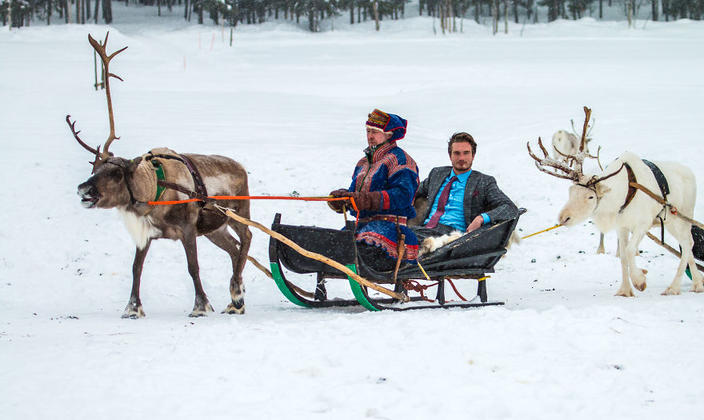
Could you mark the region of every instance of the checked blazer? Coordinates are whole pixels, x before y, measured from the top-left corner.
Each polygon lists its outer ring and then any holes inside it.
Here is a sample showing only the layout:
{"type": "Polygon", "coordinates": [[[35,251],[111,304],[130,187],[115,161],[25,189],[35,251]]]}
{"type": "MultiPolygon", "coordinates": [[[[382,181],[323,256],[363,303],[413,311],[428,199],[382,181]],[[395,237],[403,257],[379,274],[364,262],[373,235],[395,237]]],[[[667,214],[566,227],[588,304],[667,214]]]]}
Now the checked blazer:
{"type": "MultiPolygon", "coordinates": [[[[517,216],[518,210],[516,206],[498,187],[494,178],[473,169],[466,184],[463,204],[465,221],[468,226],[475,217],[486,212],[492,223],[508,220],[517,216]]],[[[451,173],[452,166],[443,166],[432,169],[429,175],[420,185],[415,196],[427,198],[429,204],[422,217],[421,222],[428,218],[433,203],[444,181],[451,173]]]]}

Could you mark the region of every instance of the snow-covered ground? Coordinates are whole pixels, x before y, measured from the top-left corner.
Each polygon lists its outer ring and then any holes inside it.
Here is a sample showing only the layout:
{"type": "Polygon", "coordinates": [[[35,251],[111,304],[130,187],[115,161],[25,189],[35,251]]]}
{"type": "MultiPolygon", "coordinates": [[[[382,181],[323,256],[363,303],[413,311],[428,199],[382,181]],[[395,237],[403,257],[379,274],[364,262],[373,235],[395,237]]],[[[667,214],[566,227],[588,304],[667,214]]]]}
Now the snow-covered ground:
{"type": "MultiPolygon", "coordinates": [[[[583,119],[582,105],[591,106],[596,122],[593,134],[606,162],[628,149],[652,160],[675,160],[688,164],[703,184],[701,124],[704,119],[704,23],[685,21],[628,29],[625,22],[566,21],[534,25],[492,37],[487,28],[465,21],[464,34],[434,36],[430,18],[385,22],[380,33],[371,32],[372,23],[315,35],[282,23],[238,27],[233,48],[220,28],[185,26],[175,17],[152,29],[139,24],[39,26],[0,32],[0,164],[4,195],[0,208],[0,410],[1,418],[245,418],[416,419],[439,418],[589,419],[701,419],[704,382],[704,296],[687,292],[691,282],[684,279],[682,296],[659,296],[672,279],[677,260],[647,241],[637,262],[649,271],[647,289],[630,300],[613,296],[621,279],[613,234],[607,236],[608,255],[595,255],[598,237],[592,225],[556,230],[528,239],[510,250],[488,282],[489,296],[507,305],[477,310],[437,310],[373,313],[358,309],[305,310],[285,301],[272,282],[249,264],[245,271],[247,315],[188,319],[194,293],[179,243],[155,241],[145,264],[141,294],[147,317],[138,321],[120,319],[130,291],[133,244],[115,211],[83,210],[74,191],[89,176],[88,154],[75,143],[63,119],[70,113],[91,145],[104,142],[108,132],[104,93],[93,90],[93,55],[85,35],[100,37],[110,28],[109,51],[129,45],[110,68],[126,80],[112,82],[118,139],[111,150],[129,158],[161,145],[183,152],[216,153],[233,157],[248,168],[252,195],[320,195],[346,185],[364,146],[363,121],[375,106],[409,119],[408,136],[400,143],[419,163],[422,178],[435,166],[447,163],[446,140],[454,131],[470,131],[480,144],[474,168],[495,176],[503,190],[529,212],[518,223],[523,235],[553,225],[569,184],[537,172],[524,145],[583,119]]],[[[253,201],[251,217],[267,226],[278,211],[287,223],[339,227],[343,220],[321,203],[253,201]]],[[[200,267],[206,291],[217,312],[228,304],[229,257],[206,241],[199,241],[200,267]]],[[[255,230],[251,255],[266,262],[268,237],[255,230]]],[[[473,294],[475,281],[459,282],[465,294],[473,294]]],[[[699,204],[694,217],[704,220],[704,205],[699,204]]]]}

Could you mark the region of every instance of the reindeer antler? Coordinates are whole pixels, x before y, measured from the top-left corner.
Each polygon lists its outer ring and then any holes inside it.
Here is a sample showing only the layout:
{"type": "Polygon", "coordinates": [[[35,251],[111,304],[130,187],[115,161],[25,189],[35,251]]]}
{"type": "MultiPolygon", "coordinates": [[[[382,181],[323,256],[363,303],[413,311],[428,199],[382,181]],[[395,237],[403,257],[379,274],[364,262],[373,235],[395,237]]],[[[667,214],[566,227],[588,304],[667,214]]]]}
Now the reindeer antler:
{"type": "Polygon", "coordinates": [[[527,143],[528,153],[536,162],[536,167],[541,171],[562,179],[567,179],[577,182],[583,175],[583,162],[586,157],[592,157],[586,151],[586,141],[587,129],[591,115],[591,109],[584,107],[585,114],[585,118],[579,150],[576,155],[569,155],[562,153],[558,150],[558,153],[566,158],[565,162],[550,158],[545,148],[542,143],[542,140],[539,136],[538,143],[545,157],[541,158],[537,157],[532,151],[530,147],[530,142],[527,143]],[[550,167],[556,170],[550,170],[545,167],[550,167]],[[574,163],[574,169],[571,169],[572,163],[574,163]],[[562,174],[557,171],[563,172],[562,174]]]}
{"type": "Polygon", "coordinates": [[[105,87],[109,118],[110,132],[103,149],[101,156],[101,160],[106,159],[110,156],[109,147],[114,140],[120,138],[115,136],[115,128],[114,117],[111,99],[110,82],[110,78],[113,77],[123,82],[123,79],[109,71],[109,63],[115,56],[128,48],[127,46],[115,52],[108,56],[106,52],[106,47],[109,35],[109,31],[108,31],[102,44],[102,45],[89,34],[88,37],[89,42],[100,56],[103,63],[105,75],[105,87]]]}
{"type": "MultiPolygon", "coordinates": [[[[586,134],[586,136],[587,142],[591,141],[591,133],[594,127],[596,119],[594,118],[592,119],[591,120],[592,124],[590,125],[586,134]]],[[[579,135],[574,125],[574,121],[575,120],[571,119],[572,132],[575,136],[579,136],[579,135]]]]}
{"type": "Polygon", "coordinates": [[[595,156],[588,154],[587,153],[587,157],[597,160],[598,165],[601,171],[603,171],[603,169],[602,165],[600,161],[600,154],[601,146],[599,146],[597,152],[596,156],[595,156]]]}
{"type": "Polygon", "coordinates": [[[100,152],[100,145],[98,145],[96,149],[94,149],[86,144],[78,135],[80,134],[80,130],[78,131],[75,130],[75,126],[76,122],[71,122],[70,117],[72,116],[68,115],[66,117],[66,121],[75,138],[80,145],[90,152],[96,156],[93,162],[88,162],[93,165],[93,169],[92,174],[95,170],[96,166],[99,162],[101,153],[100,152]]]}
{"type": "Polygon", "coordinates": [[[542,143],[542,140],[539,136],[538,143],[545,157],[544,158],[540,158],[533,153],[530,147],[530,142],[527,142],[527,147],[529,155],[536,161],[536,167],[541,171],[553,176],[564,179],[568,179],[574,181],[578,180],[581,173],[577,173],[577,171],[570,168],[566,162],[556,160],[550,157],[542,143]],[[553,167],[556,171],[551,171],[545,167],[553,167]],[[561,175],[557,170],[565,173],[561,175]]]}
{"type": "Polygon", "coordinates": [[[110,84],[110,76],[122,81],[124,80],[118,76],[109,72],[109,63],[115,56],[128,48],[124,47],[108,56],[106,52],[106,45],[108,40],[109,32],[108,31],[102,44],[97,41],[89,34],[88,39],[91,45],[100,56],[102,61],[105,75],[105,88],[107,101],[110,130],[109,135],[104,145],[103,151],[100,150],[100,146],[94,149],[81,140],[78,135],[81,131],[76,131],[75,126],[76,122],[71,122],[70,115],[66,115],[66,121],[75,138],[81,146],[96,156],[93,164],[93,173],[99,164],[113,154],[109,151],[109,147],[114,140],[120,138],[115,135],[115,128],[114,117],[111,99],[110,84]]]}
{"type": "Polygon", "coordinates": [[[591,116],[591,109],[585,106],[583,108],[585,113],[585,117],[579,150],[580,154],[585,150],[587,132],[589,120],[591,116]]]}

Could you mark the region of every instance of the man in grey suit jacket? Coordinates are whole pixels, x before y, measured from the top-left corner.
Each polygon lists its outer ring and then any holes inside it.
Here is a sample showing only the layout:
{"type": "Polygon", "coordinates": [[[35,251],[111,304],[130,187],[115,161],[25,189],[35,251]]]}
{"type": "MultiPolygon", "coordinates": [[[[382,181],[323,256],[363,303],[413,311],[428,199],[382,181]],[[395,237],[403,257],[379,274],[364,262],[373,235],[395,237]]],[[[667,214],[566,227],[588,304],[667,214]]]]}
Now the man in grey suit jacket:
{"type": "Polygon", "coordinates": [[[437,167],[432,169],[428,177],[420,185],[415,197],[417,202],[425,198],[428,203],[427,209],[419,214],[415,220],[421,225],[412,228],[420,240],[429,236],[439,236],[457,230],[468,233],[477,229],[485,224],[495,223],[516,217],[518,213],[517,207],[498,187],[493,177],[472,169],[472,165],[476,152],[476,143],[470,134],[462,132],[453,134],[448,143],[448,152],[452,166],[437,167]]]}

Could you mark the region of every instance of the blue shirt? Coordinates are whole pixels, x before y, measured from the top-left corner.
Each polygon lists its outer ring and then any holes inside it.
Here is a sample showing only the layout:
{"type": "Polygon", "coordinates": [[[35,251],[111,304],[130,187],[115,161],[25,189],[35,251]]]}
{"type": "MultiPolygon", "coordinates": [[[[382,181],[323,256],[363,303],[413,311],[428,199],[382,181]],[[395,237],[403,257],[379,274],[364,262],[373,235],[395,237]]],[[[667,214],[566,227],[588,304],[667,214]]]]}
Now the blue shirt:
{"type": "MultiPolygon", "coordinates": [[[[438,221],[441,224],[446,225],[463,232],[467,230],[467,225],[465,221],[464,212],[464,196],[467,182],[471,174],[471,170],[462,174],[456,175],[453,169],[440,187],[439,191],[435,198],[428,217],[423,224],[427,224],[432,216],[437,210],[439,199],[443,190],[449,181],[453,176],[457,176],[458,179],[451,185],[448,201],[445,207],[445,211],[438,221]]],[[[486,213],[481,213],[484,223],[488,223],[490,219],[486,213]]]]}

